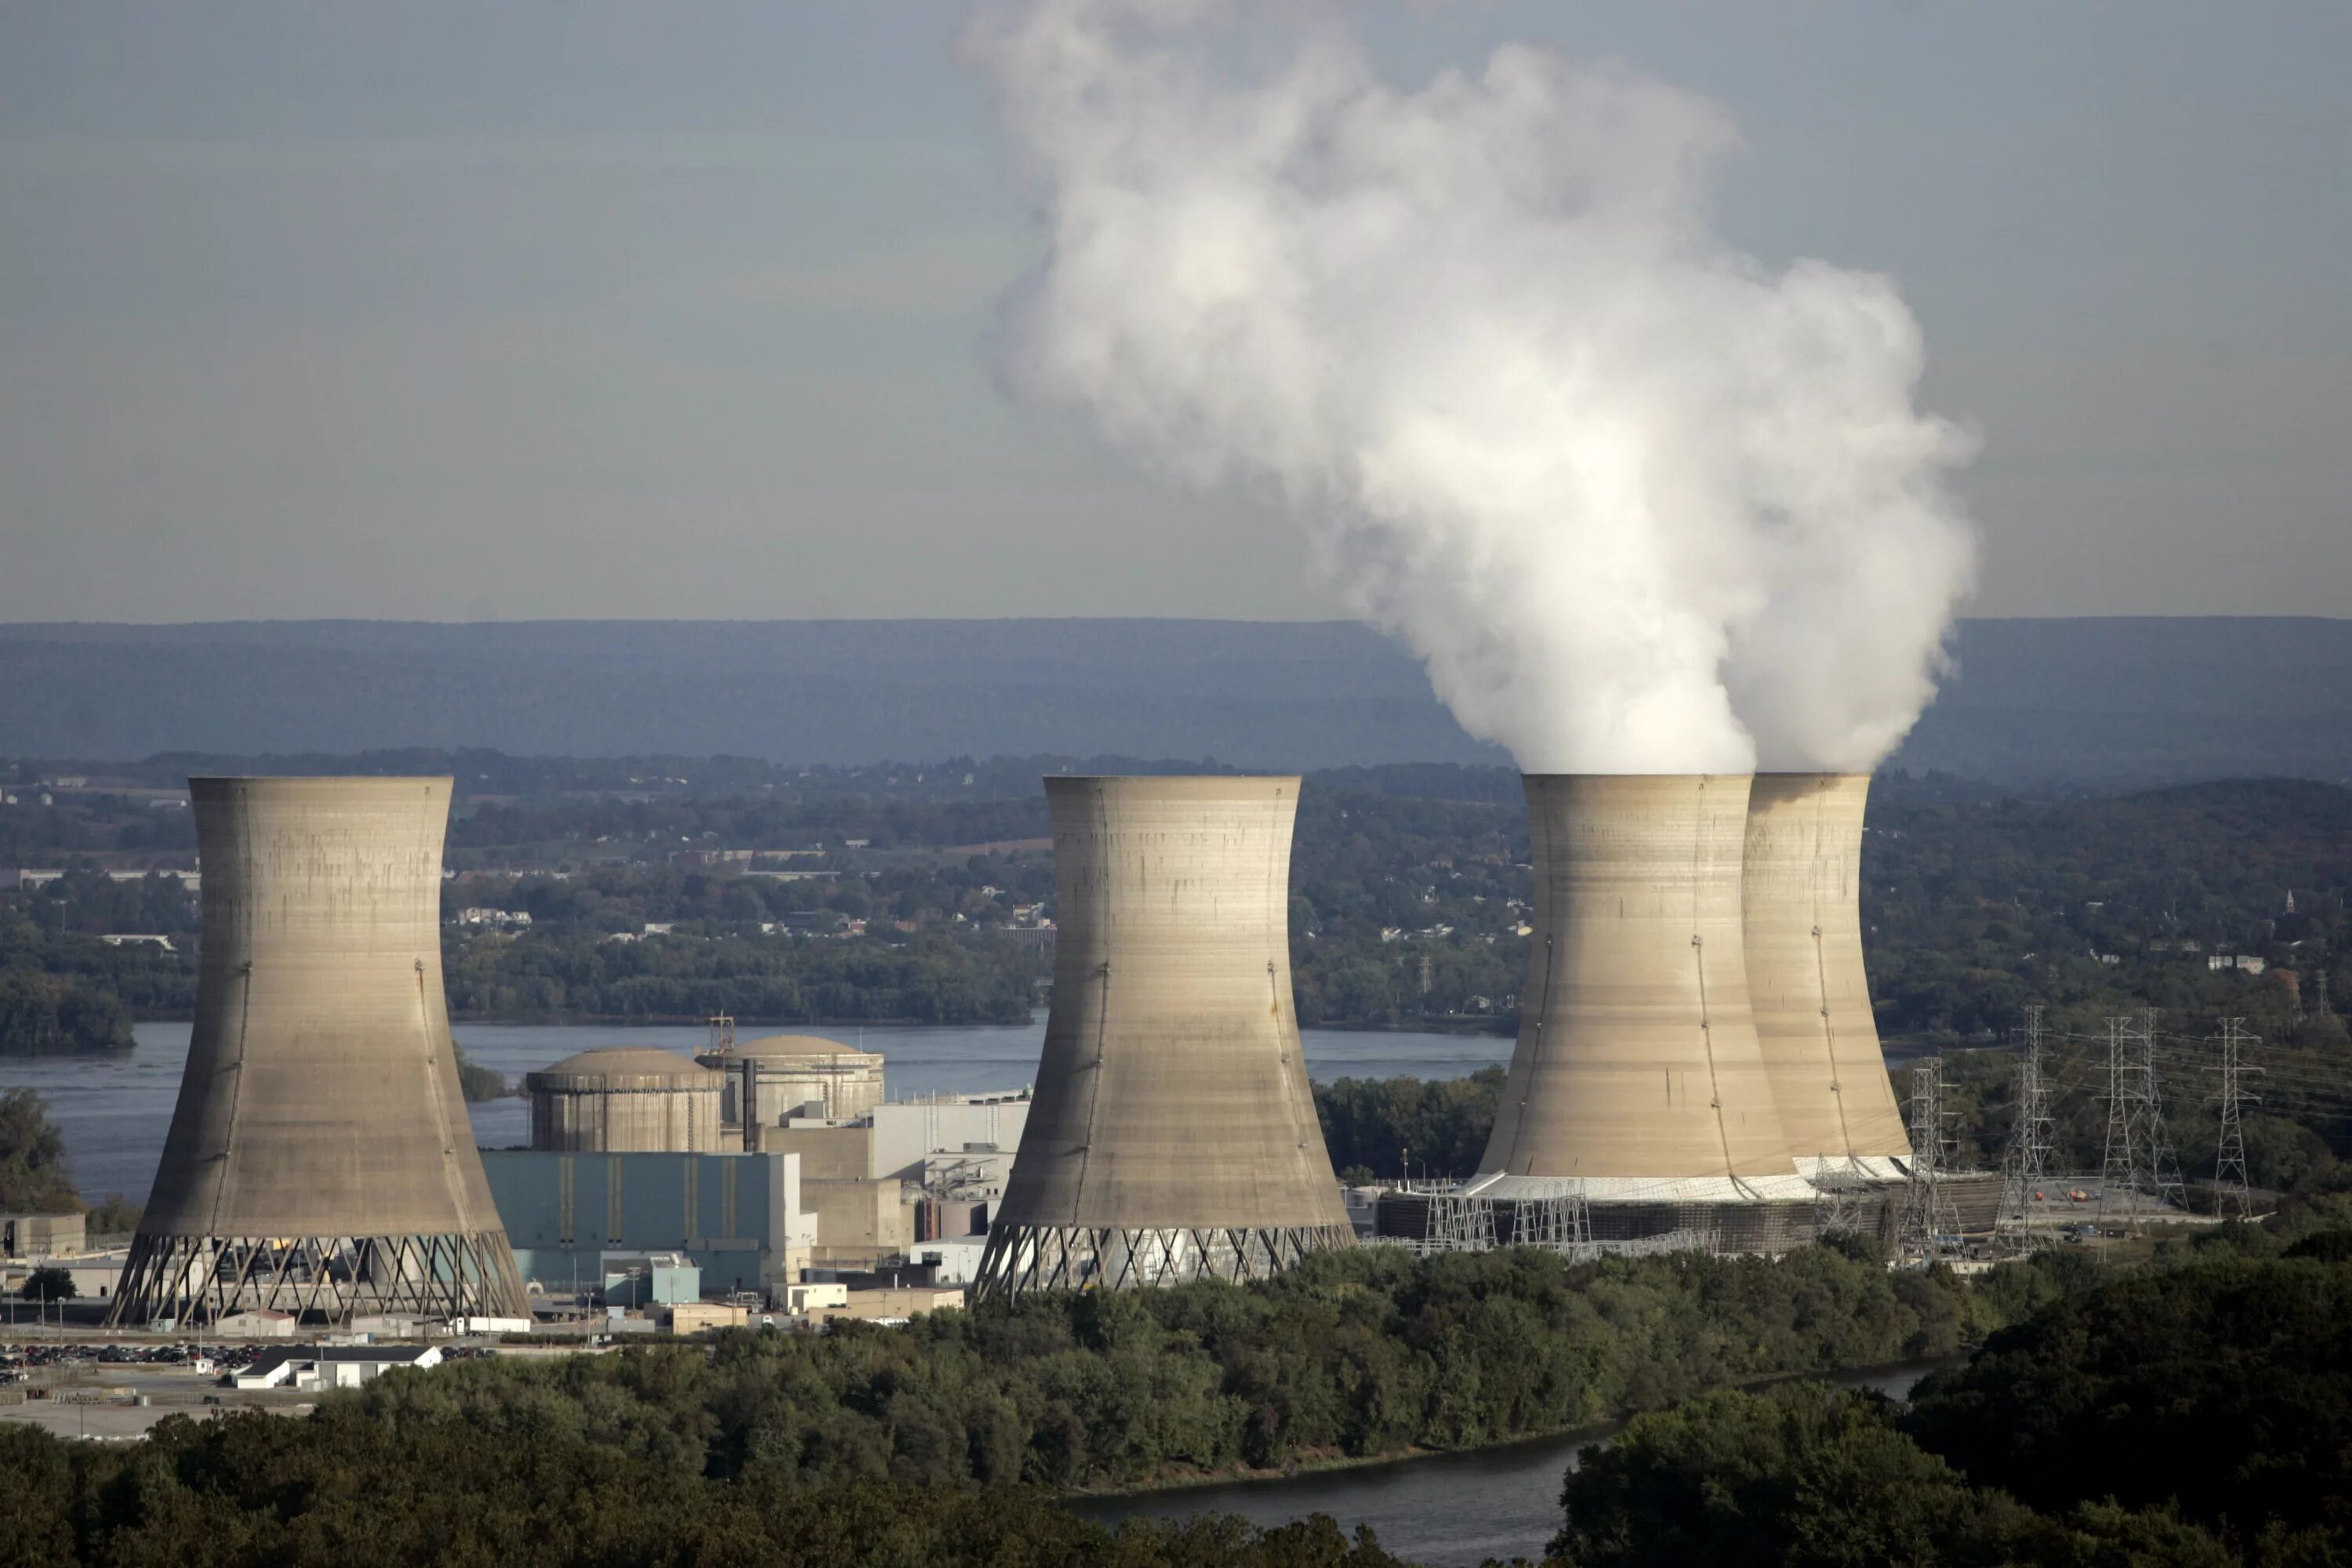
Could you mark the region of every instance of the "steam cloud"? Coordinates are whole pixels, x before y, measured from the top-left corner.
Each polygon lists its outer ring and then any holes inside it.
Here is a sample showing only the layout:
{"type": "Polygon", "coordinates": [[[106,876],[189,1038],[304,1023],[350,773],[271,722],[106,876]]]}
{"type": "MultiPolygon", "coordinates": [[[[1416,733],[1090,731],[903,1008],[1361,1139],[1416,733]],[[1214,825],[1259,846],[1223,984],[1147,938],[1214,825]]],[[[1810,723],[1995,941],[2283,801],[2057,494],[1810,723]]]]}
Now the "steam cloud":
{"type": "Polygon", "coordinates": [[[1307,530],[1318,561],[1360,616],[1408,641],[1465,728],[1508,747],[1528,772],[1866,770],[1899,742],[1932,694],[1950,617],[1971,582],[1974,535],[1943,481],[1969,448],[1958,432],[1911,405],[1924,355],[1919,330],[1887,279],[1804,260],[1776,273],[1710,232],[1706,198],[1736,133],[1711,103],[1620,67],[1582,65],[1537,47],[1502,47],[1475,79],[1450,72],[1409,93],[1388,87],[1328,13],[1288,11],[1279,29],[1240,27],[1221,0],[1041,0],[985,11],[965,33],[964,55],[993,77],[1011,138],[1038,183],[1050,252],[1006,302],[1003,369],[1023,396],[1084,408],[1116,445],[1202,486],[1271,486],[1307,530]]]}

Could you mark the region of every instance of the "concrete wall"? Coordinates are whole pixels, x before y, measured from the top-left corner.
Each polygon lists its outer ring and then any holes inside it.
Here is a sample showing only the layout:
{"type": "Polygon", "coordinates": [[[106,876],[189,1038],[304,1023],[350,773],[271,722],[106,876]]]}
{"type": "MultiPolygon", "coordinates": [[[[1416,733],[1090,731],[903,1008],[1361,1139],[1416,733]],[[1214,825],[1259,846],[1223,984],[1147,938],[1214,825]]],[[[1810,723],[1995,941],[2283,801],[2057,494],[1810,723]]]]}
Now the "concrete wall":
{"type": "Polygon", "coordinates": [[[975,1103],[960,1101],[880,1104],[873,1108],[872,1174],[920,1180],[926,1156],[935,1152],[961,1152],[969,1144],[990,1143],[1008,1154],[1017,1149],[1029,1114],[1030,1101],[1010,1099],[975,1103]]]}
{"type": "Polygon", "coordinates": [[[1749,1006],[1740,893],[1750,783],[1745,775],[1529,775],[1526,781],[1535,866],[1536,918],[1518,1037],[1481,1172],[1517,1177],[1666,1179],[1794,1175],[1749,1006]]]}
{"type": "Polygon", "coordinates": [[[0,1253],[20,1257],[46,1257],[80,1252],[86,1244],[86,1217],[79,1213],[67,1215],[0,1215],[0,1253]]]}
{"type": "Polygon", "coordinates": [[[1909,1156],[1907,1132],[1885,1063],[1867,984],[1859,910],[1860,861],[1869,777],[1862,774],[1769,773],[1756,775],[1750,796],[1744,846],[1743,906],[1744,947],[1756,1028],[1790,1153],[1797,1158],[1909,1156]]]}
{"type": "Polygon", "coordinates": [[[1299,782],[1295,778],[1053,778],[1045,781],[1054,834],[1059,927],[1053,1001],[1034,1100],[998,1222],[1023,1226],[1346,1226],[1347,1219],[1317,1120],[1296,1026],[1286,928],[1289,855],[1299,782]]]}
{"type": "Polygon", "coordinates": [[[835,1127],[765,1127],[761,1130],[761,1151],[798,1155],[803,1181],[866,1181],[875,1178],[873,1130],[865,1124],[835,1127]]]}
{"type": "Polygon", "coordinates": [[[858,1258],[905,1250],[913,1242],[913,1207],[902,1199],[902,1184],[894,1177],[878,1180],[813,1180],[803,1182],[803,1200],[816,1216],[814,1257],[820,1261],[845,1257],[858,1258]]]}

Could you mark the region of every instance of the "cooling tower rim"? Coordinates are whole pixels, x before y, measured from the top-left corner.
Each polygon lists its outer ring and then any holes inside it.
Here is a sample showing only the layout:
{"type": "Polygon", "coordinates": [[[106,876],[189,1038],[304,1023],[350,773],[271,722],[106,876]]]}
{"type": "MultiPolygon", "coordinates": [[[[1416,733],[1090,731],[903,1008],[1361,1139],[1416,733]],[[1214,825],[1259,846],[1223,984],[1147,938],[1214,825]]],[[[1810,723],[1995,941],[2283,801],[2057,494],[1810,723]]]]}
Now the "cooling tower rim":
{"type": "Polygon", "coordinates": [[[1522,779],[1606,779],[1677,781],[1699,779],[1780,778],[1801,778],[1849,780],[1875,778],[1874,771],[1853,769],[1759,768],[1742,771],[1704,771],[1642,772],[1591,769],[1585,770],[1521,770],[1522,779]]]}
{"type": "Polygon", "coordinates": [[[1158,789],[1207,794],[1222,788],[1274,784],[1299,784],[1304,776],[1297,773],[1282,773],[1185,774],[1041,774],[1047,790],[1117,785],[1151,786],[1158,789]]]}
{"type": "Polygon", "coordinates": [[[372,788],[390,792],[404,792],[416,785],[454,787],[454,774],[413,775],[190,775],[187,781],[192,794],[222,792],[236,789],[265,789],[270,793],[287,795],[315,793],[322,795],[349,795],[372,788]]]}
{"type": "Polygon", "coordinates": [[[1763,776],[1751,772],[1619,772],[1591,770],[1542,772],[1523,770],[1520,775],[1524,781],[1586,780],[1663,784],[1714,780],[1734,781],[1763,776]]]}

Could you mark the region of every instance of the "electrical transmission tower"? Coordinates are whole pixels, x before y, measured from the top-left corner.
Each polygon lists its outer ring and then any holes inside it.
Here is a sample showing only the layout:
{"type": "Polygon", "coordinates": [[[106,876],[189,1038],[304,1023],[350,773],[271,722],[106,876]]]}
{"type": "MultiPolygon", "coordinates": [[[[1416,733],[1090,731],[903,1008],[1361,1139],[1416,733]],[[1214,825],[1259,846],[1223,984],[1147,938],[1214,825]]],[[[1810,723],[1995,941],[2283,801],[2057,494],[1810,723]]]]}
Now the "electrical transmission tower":
{"type": "Polygon", "coordinates": [[[2253,1207],[2243,1142],[2241,1110],[2243,1101],[2258,1098],[2243,1093],[2243,1076],[2263,1070],[2244,1064],[2243,1048],[2250,1040],[2243,1017],[2224,1018],[2221,1058],[2220,1133],[2215,1181],[2215,1214],[2250,1219],[2253,1207]]]}
{"type": "Polygon", "coordinates": [[[2105,1020],[2107,1039],[2107,1114],[2098,1212],[2104,1219],[2121,1193],[2127,1207],[2137,1189],[2137,1152],[2143,1131],[2137,1111],[2139,1102],[2126,1046],[2127,1019],[2111,1016],[2105,1020]]]}
{"type": "Polygon", "coordinates": [[[2157,1013],[2146,1008],[2136,1017],[2108,1017],[2108,1115],[2099,1211],[2104,1217],[2119,1203],[2126,1215],[2140,1208],[2145,1197],[2160,1208],[2185,1205],[2185,1188],[2163,1120],[2157,1067],[2157,1013]]]}
{"type": "Polygon", "coordinates": [[[1901,1229],[1902,1244],[1907,1255],[1914,1252],[1924,1260],[1931,1260],[1948,1246],[1958,1228],[1957,1216],[1943,1180],[1948,1155],[1940,1058],[1925,1058],[1913,1067],[1910,1136],[1912,1154],[1901,1229]]]}
{"type": "Polygon", "coordinates": [[[2020,1067],[2015,1121],[2003,1163],[2003,1188],[1998,1229],[2017,1251],[2031,1251],[2037,1241],[2047,1239],[2053,1228],[2042,1204],[2054,1154],[2054,1122],[2047,1080],[2043,1011],[2039,1004],[2026,1009],[2026,1046],[2020,1067]]]}
{"type": "Polygon", "coordinates": [[[2164,1121],[2157,1066],[2157,1011],[2144,1008],[2139,1016],[2140,1065],[2139,1073],[2146,1121],[2149,1188],[2159,1205],[2186,1211],[2185,1184],[2164,1121]]]}

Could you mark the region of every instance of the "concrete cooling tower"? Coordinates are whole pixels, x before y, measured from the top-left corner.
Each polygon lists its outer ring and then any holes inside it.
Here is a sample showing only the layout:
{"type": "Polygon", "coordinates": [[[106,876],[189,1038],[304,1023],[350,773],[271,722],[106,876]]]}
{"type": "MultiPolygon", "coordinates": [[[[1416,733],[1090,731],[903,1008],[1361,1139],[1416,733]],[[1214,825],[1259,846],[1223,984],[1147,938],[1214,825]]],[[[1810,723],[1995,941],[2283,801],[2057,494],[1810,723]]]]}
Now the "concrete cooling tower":
{"type": "Polygon", "coordinates": [[[440,953],[441,852],[452,787],[449,778],[224,778],[190,781],[202,861],[203,942],[196,1019],[177,1107],[111,1314],[113,1322],[205,1321],[241,1309],[273,1309],[333,1319],[365,1312],[527,1317],[527,1299],[475,1147],[447,1026],[440,953]]]}
{"type": "Polygon", "coordinates": [[[1792,1163],[1751,1012],[1742,926],[1742,865],[1750,781],[1744,775],[1529,775],[1525,779],[1533,847],[1536,917],[1517,1041],[1480,1173],[1462,1195],[1499,1204],[1580,1198],[1591,1206],[1591,1239],[1611,1242],[1683,1234],[1695,1243],[1732,1247],[1772,1247],[1802,1238],[1813,1194],[1792,1163]]]}
{"type": "Polygon", "coordinates": [[[1869,1180],[1899,1180],[1906,1173],[1893,1163],[1910,1158],[1906,1131],[1881,1050],[1864,970],[1858,898],[1864,818],[1869,784],[1867,774],[1769,773],[1757,775],[1750,796],[1744,858],[1743,912],[1749,992],[1759,1039],[1790,1152],[1802,1173],[1816,1176],[1842,1172],[1869,1180]]]}
{"type": "Polygon", "coordinates": [[[1058,928],[1053,999],[1034,1099],[974,1287],[975,1300],[1042,1289],[1139,1288],[1203,1277],[1248,1279],[1281,1270],[1312,1250],[1352,1245],[1353,1237],[1316,1115],[1295,1019],[1287,937],[1288,865],[1299,781],[1296,777],[1055,778],[1045,780],[1055,855],[1058,928]]]}

